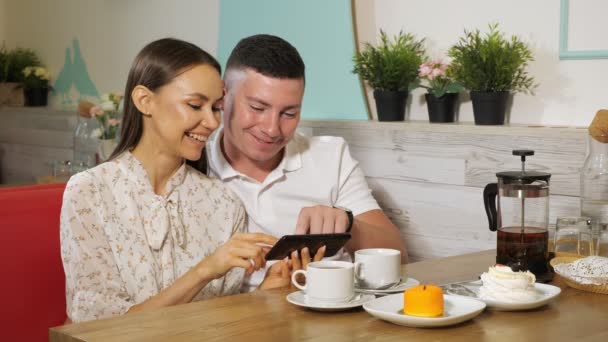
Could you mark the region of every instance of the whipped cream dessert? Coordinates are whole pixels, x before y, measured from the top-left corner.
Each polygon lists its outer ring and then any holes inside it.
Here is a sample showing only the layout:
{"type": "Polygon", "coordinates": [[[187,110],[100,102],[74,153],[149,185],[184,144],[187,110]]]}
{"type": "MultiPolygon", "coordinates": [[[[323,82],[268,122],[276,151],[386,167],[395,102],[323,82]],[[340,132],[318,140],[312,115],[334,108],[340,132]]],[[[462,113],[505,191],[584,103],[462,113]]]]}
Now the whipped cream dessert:
{"type": "Polygon", "coordinates": [[[480,276],[483,284],[480,288],[479,293],[479,298],[483,299],[514,303],[535,301],[538,297],[537,293],[534,286],[536,279],[534,274],[529,271],[523,272],[513,272],[510,267],[502,265],[497,265],[489,268],[488,272],[485,272],[480,276]]]}

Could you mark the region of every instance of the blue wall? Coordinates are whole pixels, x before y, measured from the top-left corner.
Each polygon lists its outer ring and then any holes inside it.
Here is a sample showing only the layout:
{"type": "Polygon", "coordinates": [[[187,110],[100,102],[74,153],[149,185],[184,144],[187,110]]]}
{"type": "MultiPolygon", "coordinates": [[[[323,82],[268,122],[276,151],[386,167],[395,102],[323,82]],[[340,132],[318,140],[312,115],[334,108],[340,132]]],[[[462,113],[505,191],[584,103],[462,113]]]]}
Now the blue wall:
{"type": "Polygon", "coordinates": [[[263,33],[277,35],[287,40],[298,49],[306,65],[306,87],[302,115],[303,119],[352,119],[367,120],[368,116],[359,79],[351,71],[353,67],[352,60],[355,48],[350,0],[220,0],[220,24],[218,50],[218,59],[224,65],[232,49],[240,39],[250,35],[263,33]]]}

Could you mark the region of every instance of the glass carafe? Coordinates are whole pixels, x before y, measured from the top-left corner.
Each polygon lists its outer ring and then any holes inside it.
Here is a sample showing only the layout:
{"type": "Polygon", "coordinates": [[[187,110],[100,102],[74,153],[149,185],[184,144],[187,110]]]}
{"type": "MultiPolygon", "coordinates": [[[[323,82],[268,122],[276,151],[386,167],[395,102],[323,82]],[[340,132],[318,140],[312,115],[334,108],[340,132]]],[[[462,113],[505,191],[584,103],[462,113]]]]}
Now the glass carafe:
{"type": "Polygon", "coordinates": [[[591,217],[593,229],[596,234],[605,229],[608,224],[608,144],[608,137],[604,136],[596,136],[588,135],[588,153],[581,171],[581,216],[591,217]]]}
{"type": "Polygon", "coordinates": [[[523,271],[528,270],[535,274],[539,281],[547,281],[553,279],[548,264],[549,257],[548,248],[549,189],[549,180],[551,176],[549,173],[530,171],[525,171],[525,157],[534,155],[534,151],[528,150],[514,150],[513,155],[521,156],[522,164],[522,171],[510,171],[497,173],[498,182],[486,185],[484,192],[484,203],[489,222],[489,229],[497,232],[497,253],[496,262],[509,266],[515,271],[523,271]]]}
{"type": "Polygon", "coordinates": [[[82,164],[84,169],[95,166],[96,162],[95,156],[99,145],[99,136],[101,127],[99,124],[97,119],[93,118],[84,118],[79,115],[77,125],[74,132],[74,159],[77,165],[82,164]]]}

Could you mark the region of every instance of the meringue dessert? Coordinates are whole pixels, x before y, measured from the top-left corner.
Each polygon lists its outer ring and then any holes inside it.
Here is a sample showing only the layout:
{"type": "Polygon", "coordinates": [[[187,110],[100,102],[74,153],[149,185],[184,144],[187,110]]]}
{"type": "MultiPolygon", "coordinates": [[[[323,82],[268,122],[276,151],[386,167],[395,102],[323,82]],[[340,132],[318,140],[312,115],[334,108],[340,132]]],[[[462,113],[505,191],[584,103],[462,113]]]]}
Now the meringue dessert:
{"type": "Polygon", "coordinates": [[[407,315],[425,317],[439,317],[443,316],[444,310],[444,303],[443,292],[440,287],[433,285],[420,285],[407,289],[404,293],[404,313],[407,315]]]}
{"type": "Polygon", "coordinates": [[[529,271],[521,272],[513,272],[510,267],[502,265],[496,265],[489,268],[488,272],[485,272],[481,275],[482,285],[479,290],[479,298],[482,299],[513,303],[530,302],[538,299],[538,295],[534,286],[536,279],[535,275],[529,271]]]}

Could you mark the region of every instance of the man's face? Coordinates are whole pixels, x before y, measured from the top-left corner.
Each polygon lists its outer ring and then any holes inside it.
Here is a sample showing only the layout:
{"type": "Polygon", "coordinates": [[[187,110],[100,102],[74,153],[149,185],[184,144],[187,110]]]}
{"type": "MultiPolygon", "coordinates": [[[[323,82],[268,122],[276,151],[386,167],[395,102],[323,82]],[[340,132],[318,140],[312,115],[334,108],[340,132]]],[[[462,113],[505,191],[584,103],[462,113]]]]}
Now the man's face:
{"type": "Polygon", "coordinates": [[[304,79],[282,79],[265,76],[250,69],[241,71],[230,71],[231,75],[227,75],[224,109],[225,128],[224,133],[224,150],[230,161],[240,162],[246,160],[251,163],[261,166],[276,167],[282,156],[281,152],[293,136],[299,123],[302,100],[304,92],[304,79]]]}

